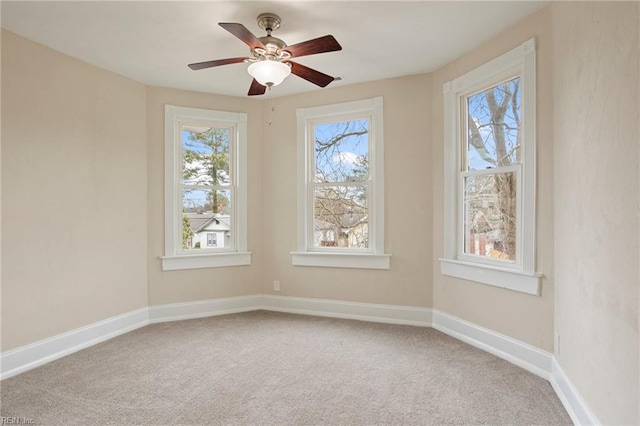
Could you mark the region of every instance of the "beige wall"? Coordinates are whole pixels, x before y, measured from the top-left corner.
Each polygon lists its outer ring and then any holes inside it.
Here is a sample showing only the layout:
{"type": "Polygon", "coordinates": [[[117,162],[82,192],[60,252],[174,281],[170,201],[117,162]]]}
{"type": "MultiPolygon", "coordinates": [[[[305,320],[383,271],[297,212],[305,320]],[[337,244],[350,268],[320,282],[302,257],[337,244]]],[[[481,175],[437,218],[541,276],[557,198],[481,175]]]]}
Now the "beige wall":
{"type": "Polygon", "coordinates": [[[552,352],[554,324],[560,335],[559,362],[603,424],[640,423],[638,383],[639,239],[638,213],[640,193],[636,187],[640,178],[638,73],[639,3],[576,3],[551,4],[500,35],[433,73],[322,90],[274,99],[274,113],[267,102],[145,86],[68,57],[7,32],[2,32],[2,352],[144,306],[261,293],[434,308],[552,352]],[[443,126],[442,85],[535,36],[538,40],[537,111],[538,270],[545,275],[541,298],[440,275],[438,259],[442,254],[443,194],[443,126]],[[296,109],[374,97],[384,96],[385,142],[386,251],[393,255],[389,271],[299,267],[292,267],[290,252],[296,248],[296,109]],[[243,112],[249,115],[248,247],[254,253],[252,266],[162,272],[164,216],[163,161],[165,104],[243,112]],[[272,292],[272,280],[281,281],[281,292],[272,292]]]}
{"type": "Polygon", "coordinates": [[[259,280],[263,257],[261,241],[261,230],[263,217],[261,180],[262,168],[261,160],[263,140],[261,132],[262,118],[261,103],[253,99],[229,97],[177,90],[149,87],[147,91],[147,113],[148,135],[147,159],[148,197],[148,247],[147,260],[149,280],[149,305],[156,305],[254,294],[259,293],[259,280]],[[248,113],[248,197],[248,250],[253,252],[251,266],[197,269],[162,272],[160,256],[164,255],[164,104],[244,113],[248,113]]]}
{"type": "Polygon", "coordinates": [[[431,189],[432,175],[430,167],[431,146],[429,138],[430,110],[430,81],[428,75],[418,75],[313,92],[275,99],[273,116],[265,103],[263,111],[263,131],[265,141],[262,160],[263,220],[262,234],[264,263],[260,283],[263,292],[291,296],[410,306],[431,307],[432,290],[431,285],[431,189]],[[317,106],[370,98],[383,95],[384,109],[385,182],[385,250],[392,255],[390,270],[378,270],[323,268],[292,266],[290,252],[296,250],[296,224],[297,174],[296,108],[317,106]],[[281,292],[273,292],[272,281],[278,279],[281,283],[281,292]],[[272,126],[266,124],[270,116],[272,126]]]}
{"type": "Polygon", "coordinates": [[[433,223],[433,264],[434,308],[548,351],[553,351],[553,311],[554,289],[553,256],[553,184],[551,91],[552,85],[551,67],[552,45],[549,7],[545,7],[495,38],[433,73],[432,101],[433,123],[431,132],[433,143],[432,167],[434,176],[433,199],[434,208],[433,223]],[[537,270],[545,275],[541,297],[462,280],[440,274],[439,258],[443,255],[443,157],[444,153],[443,128],[444,119],[442,87],[444,82],[452,80],[510,50],[532,37],[537,38],[537,209],[537,270]]]}
{"type": "Polygon", "coordinates": [[[146,197],[146,140],[145,89],[143,85],[83,63],[3,30],[2,37],[2,333],[4,351],[107,318],[147,306],[147,273],[145,257],[147,240],[146,197]]]}
{"type": "MultiPolygon", "coordinates": [[[[2,317],[1,313],[2,299],[1,294],[2,296],[2,245],[0,240],[0,354],[2,350],[2,317]]],[[[0,239],[1,241],[2,231],[2,189],[1,167],[0,169],[0,239]]],[[[2,61],[2,56],[0,53],[0,130],[2,127],[1,101],[2,87],[1,81],[2,67],[1,65],[2,61]]],[[[0,133],[0,163],[1,165],[2,151],[2,138],[0,133]]],[[[0,29],[0,47],[1,49],[2,37],[3,33],[0,29]]]]}
{"type": "Polygon", "coordinates": [[[556,328],[560,335],[559,362],[602,424],[640,424],[639,363],[639,251],[639,153],[640,137],[638,120],[639,116],[639,3],[608,3],[558,3],[553,5],[554,57],[554,103],[555,223],[556,227],[555,262],[557,288],[556,307],[556,328]]]}

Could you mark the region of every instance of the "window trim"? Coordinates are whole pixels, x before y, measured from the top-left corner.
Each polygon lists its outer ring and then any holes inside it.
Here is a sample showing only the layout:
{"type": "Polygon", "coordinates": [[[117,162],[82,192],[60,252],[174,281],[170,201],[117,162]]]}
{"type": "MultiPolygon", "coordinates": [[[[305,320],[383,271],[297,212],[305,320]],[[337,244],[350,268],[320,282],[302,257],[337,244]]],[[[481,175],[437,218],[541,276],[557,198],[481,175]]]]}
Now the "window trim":
{"type": "Polygon", "coordinates": [[[540,283],[542,274],[535,272],[536,231],[535,227],[536,215],[536,53],[536,39],[532,38],[506,53],[471,71],[443,85],[444,111],[444,231],[443,256],[440,260],[441,274],[540,296],[540,283]],[[462,152],[460,117],[461,99],[471,93],[478,91],[514,76],[521,76],[523,133],[522,138],[523,142],[520,195],[521,203],[518,212],[521,218],[519,222],[519,245],[521,256],[513,265],[498,265],[474,261],[468,256],[460,256],[463,233],[460,221],[460,212],[463,207],[461,173],[460,168],[462,152]]]}
{"type": "Polygon", "coordinates": [[[161,257],[163,271],[201,268],[251,265],[251,253],[247,249],[247,114],[176,106],[166,104],[165,110],[165,255],[161,257]],[[182,169],[181,158],[182,153],[180,130],[181,120],[196,120],[231,124],[237,131],[234,138],[236,155],[232,160],[236,175],[234,208],[232,221],[235,225],[236,240],[233,251],[207,251],[195,253],[185,253],[178,249],[178,243],[182,240],[181,231],[182,218],[180,212],[182,204],[179,198],[181,191],[180,173],[182,169]]]}
{"type": "Polygon", "coordinates": [[[293,266],[300,266],[378,269],[390,269],[390,255],[384,253],[384,139],[383,116],[383,97],[376,97],[368,99],[315,107],[297,109],[297,141],[298,145],[297,156],[298,165],[297,172],[297,251],[291,252],[293,266]],[[309,224],[312,204],[309,200],[313,196],[310,186],[309,177],[313,159],[309,136],[309,126],[325,120],[342,119],[358,114],[367,114],[371,116],[370,131],[370,162],[373,166],[369,172],[370,209],[368,213],[370,226],[369,231],[371,245],[366,251],[358,250],[329,250],[325,248],[318,250],[312,247],[309,224]]]}

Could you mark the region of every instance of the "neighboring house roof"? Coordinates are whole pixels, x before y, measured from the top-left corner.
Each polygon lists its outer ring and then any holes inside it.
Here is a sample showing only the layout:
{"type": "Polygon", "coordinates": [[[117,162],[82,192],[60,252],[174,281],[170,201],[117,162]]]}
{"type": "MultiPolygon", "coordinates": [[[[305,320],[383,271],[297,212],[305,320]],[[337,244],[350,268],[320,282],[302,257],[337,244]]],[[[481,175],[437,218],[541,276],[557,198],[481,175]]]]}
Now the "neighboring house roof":
{"type": "Polygon", "coordinates": [[[314,221],[314,229],[315,231],[328,230],[332,230],[336,228],[336,225],[332,223],[319,219],[316,218],[314,221]]]}
{"type": "Polygon", "coordinates": [[[341,222],[345,228],[351,228],[358,224],[363,222],[367,222],[368,218],[367,214],[359,213],[344,213],[341,218],[341,222]]]}
{"type": "Polygon", "coordinates": [[[211,212],[204,213],[184,213],[185,216],[189,218],[190,222],[190,227],[191,231],[195,232],[202,226],[210,221],[215,215],[211,212]]]}
{"type": "Polygon", "coordinates": [[[344,230],[348,230],[355,227],[368,222],[368,215],[359,213],[345,213],[340,215],[336,215],[334,218],[337,223],[329,221],[316,218],[314,221],[314,230],[330,230],[335,229],[340,223],[340,228],[344,230]]]}
{"type": "Polygon", "coordinates": [[[210,220],[204,224],[198,229],[195,231],[196,233],[208,231],[228,231],[231,229],[230,222],[230,215],[221,215],[217,214],[210,220]]]}
{"type": "Polygon", "coordinates": [[[230,215],[225,215],[215,214],[211,212],[205,212],[203,213],[185,213],[185,216],[189,217],[191,230],[195,233],[206,231],[226,231],[230,230],[230,215]]]}
{"type": "Polygon", "coordinates": [[[368,225],[368,215],[364,215],[364,216],[350,227],[346,232],[348,234],[353,231],[364,226],[364,225],[368,225]]]}

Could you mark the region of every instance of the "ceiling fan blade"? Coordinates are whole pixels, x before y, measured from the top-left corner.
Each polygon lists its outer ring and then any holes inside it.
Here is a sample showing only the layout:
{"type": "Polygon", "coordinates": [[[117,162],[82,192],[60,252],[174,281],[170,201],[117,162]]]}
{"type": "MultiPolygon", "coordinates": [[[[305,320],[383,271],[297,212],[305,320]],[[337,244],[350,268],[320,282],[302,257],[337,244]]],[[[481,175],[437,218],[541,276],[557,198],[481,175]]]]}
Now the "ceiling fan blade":
{"type": "Polygon", "coordinates": [[[326,74],[322,73],[318,71],[295,62],[289,61],[288,62],[291,66],[291,72],[296,75],[308,81],[321,87],[326,87],[330,83],[335,80],[335,78],[326,74]]]}
{"type": "Polygon", "coordinates": [[[220,26],[241,40],[249,46],[252,50],[258,48],[266,49],[262,42],[243,25],[239,23],[219,23],[220,26]]]}
{"type": "Polygon", "coordinates": [[[248,96],[262,95],[266,92],[266,87],[258,83],[256,79],[253,79],[248,94],[248,96]]]}
{"type": "Polygon", "coordinates": [[[285,47],[283,50],[288,51],[291,55],[291,57],[299,57],[309,55],[322,53],[343,50],[340,45],[332,35],[326,35],[328,36],[321,37],[285,47]]]}
{"type": "Polygon", "coordinates": [[[234,58],[231,58],[215,60],[197,63],[192,63],[187,66],[193,70],[197,70],[214,67],[224,65],[238,63],[242,62],[247,58],[243,57],[238,57],[234,58]]]}

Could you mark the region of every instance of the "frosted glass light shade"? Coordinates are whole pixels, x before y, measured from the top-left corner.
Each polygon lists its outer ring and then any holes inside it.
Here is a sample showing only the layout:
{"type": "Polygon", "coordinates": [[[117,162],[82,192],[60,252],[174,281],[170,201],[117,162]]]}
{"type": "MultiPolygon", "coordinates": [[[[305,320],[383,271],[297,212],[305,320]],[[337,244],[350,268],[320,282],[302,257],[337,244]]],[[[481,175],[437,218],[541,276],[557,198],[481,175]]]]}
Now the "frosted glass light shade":
{"type": "Polygon", "coordinates": [[[248,68],[248,73],[264,86],[278,86],[291,72],[290,67],[284,63],[272,60],[262,60],[251,64],[248,68]]]}

